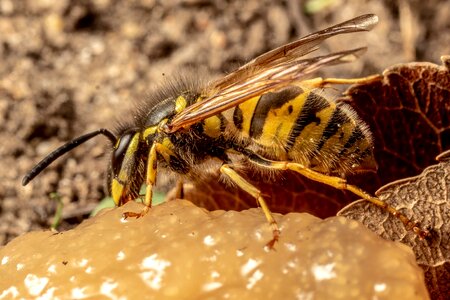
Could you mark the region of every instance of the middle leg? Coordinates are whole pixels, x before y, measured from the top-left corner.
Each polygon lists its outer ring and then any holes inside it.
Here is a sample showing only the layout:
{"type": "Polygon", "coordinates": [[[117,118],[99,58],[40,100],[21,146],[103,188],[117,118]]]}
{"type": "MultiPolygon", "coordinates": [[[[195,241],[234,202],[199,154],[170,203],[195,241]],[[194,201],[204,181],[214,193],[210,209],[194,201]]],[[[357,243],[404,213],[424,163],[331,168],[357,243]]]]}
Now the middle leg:
{"type": "Polygon", "coordinates": [[[271,241],[266,244],[269,249],[273,249],[275,243],[279,240],[280,232],[279,228],[277,223],[273,217],[271,212],[267,204],[261,195],[261,191],[247,181],[227,164],[223,164],[220,169],[220,172],[225,175],[229,178],[240,188],[248,193],[255,198],[261,207],[272,229],[273,237],[271,241]]]}

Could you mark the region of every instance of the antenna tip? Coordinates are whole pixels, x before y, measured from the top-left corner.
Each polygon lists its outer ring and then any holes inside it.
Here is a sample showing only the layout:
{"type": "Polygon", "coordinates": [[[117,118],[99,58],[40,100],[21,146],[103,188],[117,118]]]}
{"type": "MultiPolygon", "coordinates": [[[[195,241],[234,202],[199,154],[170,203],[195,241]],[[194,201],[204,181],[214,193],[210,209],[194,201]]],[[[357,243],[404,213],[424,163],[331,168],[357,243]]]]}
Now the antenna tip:
{"type": "Polygon", "coordinates": [[[22,186],[26,186],[30,181],[29,176],[25,176],[22,180],[22,186]]]}

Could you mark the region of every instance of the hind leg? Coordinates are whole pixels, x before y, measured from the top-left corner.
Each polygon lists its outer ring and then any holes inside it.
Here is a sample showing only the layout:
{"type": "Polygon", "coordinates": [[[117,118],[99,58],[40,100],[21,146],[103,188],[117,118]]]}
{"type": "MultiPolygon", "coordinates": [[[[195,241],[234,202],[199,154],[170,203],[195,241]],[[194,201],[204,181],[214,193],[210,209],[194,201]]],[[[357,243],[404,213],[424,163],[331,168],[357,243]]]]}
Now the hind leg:
{"type": "Polygon", "coordinates": [[[429,236],[429,232],[420,228],[418,223],[412,221],[405,215],[393,207],[378,198],[371,195],[354,185],[347,184],[346,180],[339,177],[331,176],[320,173],[310,169],[300,164],[287,161],[274,161],[266,159],[254,153],[248,155],[251,161],[259,166],[276,170],[291,170],[301,174],[309,179],[343,190],[347,190],[361,197],[388,212],[400,220],[408,230],[412,230],[422,239],[429,236]]]}
{"type": "Polygon", "coordinates": [[[319,88],[329,84],[347,84],[345,85],[354,84],[361,84],[370,82],[378,79],[382,77],[381,75],[373,75],[369,76],[360,78],[324,78],[318,77],[307,80],[305,80],[301,82],[301,86],[303,86],[311,88],[319,88]]]}

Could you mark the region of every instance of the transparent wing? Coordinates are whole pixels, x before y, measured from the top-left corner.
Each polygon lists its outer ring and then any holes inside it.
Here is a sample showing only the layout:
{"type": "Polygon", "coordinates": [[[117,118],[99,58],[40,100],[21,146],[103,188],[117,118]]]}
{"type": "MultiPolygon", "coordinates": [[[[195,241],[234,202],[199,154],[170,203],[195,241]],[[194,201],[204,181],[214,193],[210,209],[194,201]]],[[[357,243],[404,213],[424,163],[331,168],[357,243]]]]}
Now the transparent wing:
{"type": "Polygon", "coordinates": [[[353,60],[365,51],[365,48],[361,48],[338,52],[327,55],[304,59],[300,57],[317,49],[318,45],[326,39],[340,34],[371,30],[378,23],[378,16],[371,14],[360,16],[306,36],[298,40],[270,51],[256,58],[223,78],[212,83],[208,90],[209,95],[202,100],[188,107],[177,115],[174,118],[168,126],[168,131],[173,132],[188,126],[235,106],[252,98],[273,91],[278,90],[301,80],[307,75],[326,65],[332,65],[353,60]]]}

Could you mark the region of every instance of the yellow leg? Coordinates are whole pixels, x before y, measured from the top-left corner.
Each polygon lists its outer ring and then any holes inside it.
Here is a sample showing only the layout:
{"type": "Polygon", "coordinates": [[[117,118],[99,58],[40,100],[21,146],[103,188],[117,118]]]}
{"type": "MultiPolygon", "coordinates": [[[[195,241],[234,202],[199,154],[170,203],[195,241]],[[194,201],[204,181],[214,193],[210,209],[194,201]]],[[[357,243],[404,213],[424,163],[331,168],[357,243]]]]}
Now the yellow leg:
{"type": "Polygon", "coordinates": [[[269,208],[264,200],[261,196],[260,190],[255,187],[247,181],[235,171],[229,166],[229,165],[225,164],[220,168],[220,172],[230,178],[238,187],[247,192],[257,200],[263,211],[267,220],[272,228],[273,236],[272,240],[267,243],[267,246],[272,250],[274,246],[277,241],[278,241],[280,233],[277,223],[273,217],[271,212],[269,208]]]}
{"type": "Polygon", "coordinates": [[[372,75],[367,77],[357,78],[325,78],[325,79],[320,77],[314,78],[307,80],[302,81],[300,85],[305,86],[311,88],[315,88],[322,87],[328,84],[358,84],[365,83],[376,80],[382,77],[381,75],[372,75]]]}
{"type": "Polygon", "coordinates": [[[329,185],[338,189],[347,190],[357,195],[379,207],[387,211],[400,220],[408,230],[412,230],[422,239],[429,236],[429,232],[421,229],[417,223],[412,221],[405,215],[383,201],[376,197],[374,197],[361,189],[353,185],[347,184],[346,180],[341,178],[327,175],[314,171],[300,164],[291,162],[281,161],[271,161],[254,154],[249,158],[255,163],[264,167],[279,170],[291,170],[301,174],[309,179],[329,185]]]}
{"type": "Polygon", "coordinates": [[[134,212],[125,212],[124,215],[125,218],[130,217],[134,217],[138,218],[145,215],[150,209],[152,204],[153,186],[156,182],[157,168],[157,143],[153,143],[150,149],[148,157],[146,175],[146,189],[144,203],[145,207],[142,211],[138,213],[134,212]]]}

